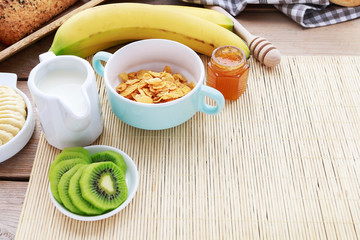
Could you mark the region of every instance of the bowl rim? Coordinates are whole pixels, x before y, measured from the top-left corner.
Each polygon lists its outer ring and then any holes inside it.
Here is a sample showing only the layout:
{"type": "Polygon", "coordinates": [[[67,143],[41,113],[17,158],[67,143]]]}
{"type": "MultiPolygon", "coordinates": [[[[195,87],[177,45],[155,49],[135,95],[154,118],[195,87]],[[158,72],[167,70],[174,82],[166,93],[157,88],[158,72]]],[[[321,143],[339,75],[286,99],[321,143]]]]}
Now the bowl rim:
{"type": "Polygon", "coordinates": [[[196,83],[194,88],[190,92],[183,96],[175,100],[163,103],[159,103],[153,104],[137,102],[126,98],[122,96],[112,87],[110,83],[107,79],[108,70],[105,66],[103,79],[106,87],[112,94],[118,96],[122,100],[126,102],[141,106],[147,106],[145,107],[155,108],[173,105],[183,100],[191,97],[200,87],[204,83],[205,77],[205,68],[203,63],[199,55],[192,49],[184,44],[176,41],[165,39],[159,39],[153,38],[155,39],[150,39],[138,40],[130,43],[120,48],[112,54],[106,65],[111,64],[114,60],[113,56],[122,52],[135,45],[139,45],[150,42],[158,42],[159,46],[163,43],[166,42],[175,46],[182,48],[194,57],[199,65],[201,69],[200,70],[200,77],[198,82],[196,83]]]}
{"type": "MultiPolygon", "coordinates": [[[[64,207],[59,203],[57,201],[52,195],[49,181],[48,192],[53,203],[58,210],[65,215],[73,219],[83,221],[96,221],[105,219],[110,217],[118,213],[128,205],[132,200],[136,194],[139,183],[139,174],[136,166],[132,158],[126,154],[126,153],[119,149],[111,146],[105,145],[91,145],[83,148],[88,149],[91,154],[102,151],[111,150],[115,151],[119,153],[123,156],[127,166],[127,170],[126,174],[135,174],[134,189],[128,189],[128,196],[126,200],[117,208],[109,212],[100,215],[92,216],[85,216],[76,214],[71,212],[64,207]]],[[[126,182],[128,187],[130,185],[126,182]]]]}
{"type": "Polygon", "coordinates": [[[33,134],[35,127],[34,113],[33,111],[32,104],[26,94],[24,93],[16,87],[10,87],[13,89],[23,98],[26,105],[27,111],[27,115],[25,121],[25,123],[18,133],[11,139],[6,143],[0,146],[0,152],[7,148],[7,153],[4,158],[0,157],[0,163],[5,161],[9,159],[15,155],[23,149],[29,141],[33,134]],[[24,144],[16,144],[16,143],[20,138],[24,138],[24,144]],[[28,135],[23,135],[28,131],[28,135]]]}

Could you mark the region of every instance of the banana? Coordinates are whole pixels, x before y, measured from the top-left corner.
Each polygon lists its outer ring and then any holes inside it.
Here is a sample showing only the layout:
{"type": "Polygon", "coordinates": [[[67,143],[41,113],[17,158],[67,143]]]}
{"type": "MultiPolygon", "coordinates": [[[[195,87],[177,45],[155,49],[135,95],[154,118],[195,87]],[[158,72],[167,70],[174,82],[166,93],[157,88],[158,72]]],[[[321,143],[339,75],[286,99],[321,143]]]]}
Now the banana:
{"type": "Polygon", "coordinates": [[[194,15],[209,21],[214,22],[214,23],[223,27],[231,31],[233,31],[233,26],[234,26],[233,22],[230,18],[223,14],[219,12],[210,9],[197,7],[184,6],[176,5],[157,5],[157,7],[159,7],[167,9],[175,9],[175,10],[194,15]]]}
{"type": "Polygon", "coordinates": [[[98,6],[85,10],[76,14],[63,23],[57,31],[50,49],[53,52],[57,55],[63,55],[70,54],[85,57],[104,49],[118,44],[140,39],[159,38],[173,40],[185,44],[197,52],[203,54],[210,56],[215,48],[225,45],[231,45],[236,46],[243,50],[247,57],[250,53],[249,49],[245,42],[238,36],[229,30],[214,23],[192,14],[182,11],[178,8],[137,3],[117,3],[98,6]]]}

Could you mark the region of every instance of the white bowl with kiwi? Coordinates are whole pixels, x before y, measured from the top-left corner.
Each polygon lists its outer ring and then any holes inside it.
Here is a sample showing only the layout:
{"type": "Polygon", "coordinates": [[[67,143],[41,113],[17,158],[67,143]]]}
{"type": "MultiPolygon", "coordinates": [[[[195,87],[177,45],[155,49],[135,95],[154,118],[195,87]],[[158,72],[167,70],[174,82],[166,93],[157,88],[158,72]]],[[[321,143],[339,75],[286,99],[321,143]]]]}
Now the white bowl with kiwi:
{"type": "Polygon", "coordinates": [[[114,147],[103,145],[94,145],[86,147],[78,147],[66,148],[59,154],[55,158],[52,162],[49,169],[49,191],[51,199],[58,210],[67,216],[74,219],[84,221],[95,221],[105,219],[118,213],[128,205],[135,195],[139,181],[139,176],[136,166],[131,158],[124,152],[114,147]]]}

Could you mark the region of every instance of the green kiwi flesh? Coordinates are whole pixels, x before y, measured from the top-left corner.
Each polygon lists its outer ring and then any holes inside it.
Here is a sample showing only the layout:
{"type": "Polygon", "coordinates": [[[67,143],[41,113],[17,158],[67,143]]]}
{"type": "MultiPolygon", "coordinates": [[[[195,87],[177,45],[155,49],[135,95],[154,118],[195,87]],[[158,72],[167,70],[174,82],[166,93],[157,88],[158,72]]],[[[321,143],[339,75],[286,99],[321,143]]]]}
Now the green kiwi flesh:
{"type": "Polygon", "coordinates": [[[50,168],[49,172],[49,176],[50,186],[52,194],[56,200],[60,203],[62,203],[58,191],[58,184],[63,174],[70,170],[73,167],[78,164],[88,164],[87,160],[83,158],[73,158],[68,160],[62,161],[58,163],[52,168],[50,168]]]}
{"type": "Polygon", "coordinates": [[[67,147],[69,148],[65,148],[61,151],[64,152],[76,152],[81,153],[87,156],[88,157],[90,157],[90,152],[86,149],[82,147],[67,147]]]}
{"type": "Polygon", "coordinates": [[[86,214],[87,215],[99,215],[105,212],[95,207],[82,197],[82,195],[79,182],[82,175],[83,171],[87,166],[86,164],[85,166],[81,166],[74,175],[70,178],[68,193],[71,200],[75,207],[86,214]]]}
{"type": "Polygon", "coordinates": [[[94,162],[101,162],[110,161],[117,165],[123,172],[125,175],[127,168],[127,166],[122,155],[114,151],[109,150],[107,151],[106,151],[95,153],[92,155],[91,156],[91,161],[94,162]]]}
{"type": "Polygon", "coordinates": [[[68,171],[62,175],[58,184],[58,190],[59,196],[64,206],[70,211],[76,214],[84,215],[84,213],[75,206],[69,196],[69,186],[70,180],[75,173],[77,173],[78,169],[83,166],[87,166],[82,164],[77,164],[68,171]]]}
{"type": "MultiPolygon", "coordinates": [[[[50,167],[49,171],[52,172],[54,167],[59,163],[63,161],[70,160],[76,158],[82,158],[87,161],[86,162],[90,164],[91,162],[90,153],[88,156],[86,153],[71,151],[67,151],[63,150],[60,154],[57,155],[51,164],[50,167]]],[[[88,151],[85,149],[84,149],[84,150],[88,151]]]]}
{"type": "Polygon", "coordinates": [[[95,206],[95,207],[104,211],[109,211],[114,209],[121,205],[127,198],[128,194],[128,191],[125,179],[125,175],[121,169],[117,165],[109,161],[101,162],[93,163],[87,166],[83,171],[82,175],[80,179],[80,185],[81,191],[83,198],[95,206]]]}

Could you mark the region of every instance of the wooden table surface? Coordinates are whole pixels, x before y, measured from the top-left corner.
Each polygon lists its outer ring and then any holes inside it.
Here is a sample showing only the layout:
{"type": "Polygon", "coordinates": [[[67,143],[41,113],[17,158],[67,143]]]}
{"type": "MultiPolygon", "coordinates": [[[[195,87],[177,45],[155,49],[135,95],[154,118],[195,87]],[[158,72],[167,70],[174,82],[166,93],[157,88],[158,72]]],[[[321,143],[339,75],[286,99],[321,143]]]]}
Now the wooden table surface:
{"type": "MultiPolygon", "coordinates": [[[[283,55],[360,55],[360,45],[358,39],[360,39],[360,19],[350,21],[330,26],[312,29],[305,29],[271,6],[258,5],[248,5],[244,12],[236,17],[251,33],[264,37],[276,45],[283,55]]],[[[14,238],[24,199],[41,131],[41,127],[37,119],[34,133],[31,139],[24,149],[10,159],[0,164],[0,239],[10,239],[14,238]]],[[[48,50],[54,36],[54,32],[50,34],[23,50],[0,63],[0,72],[9,72],[16,73],[19,79],[18,88],[21,90],[31,99],[27,85],[27,80],[30,70],[38,64],[38,55],[48,50]]],[[[159,0],[155,1],[141,1],[144,2],[158,4],[170,4],[187,5],[183,2],[174,0],[168,0],[162,1],[159,0]]],[[[112,2],[117,1],[106,1],[105,3],[112,2]]]]}

